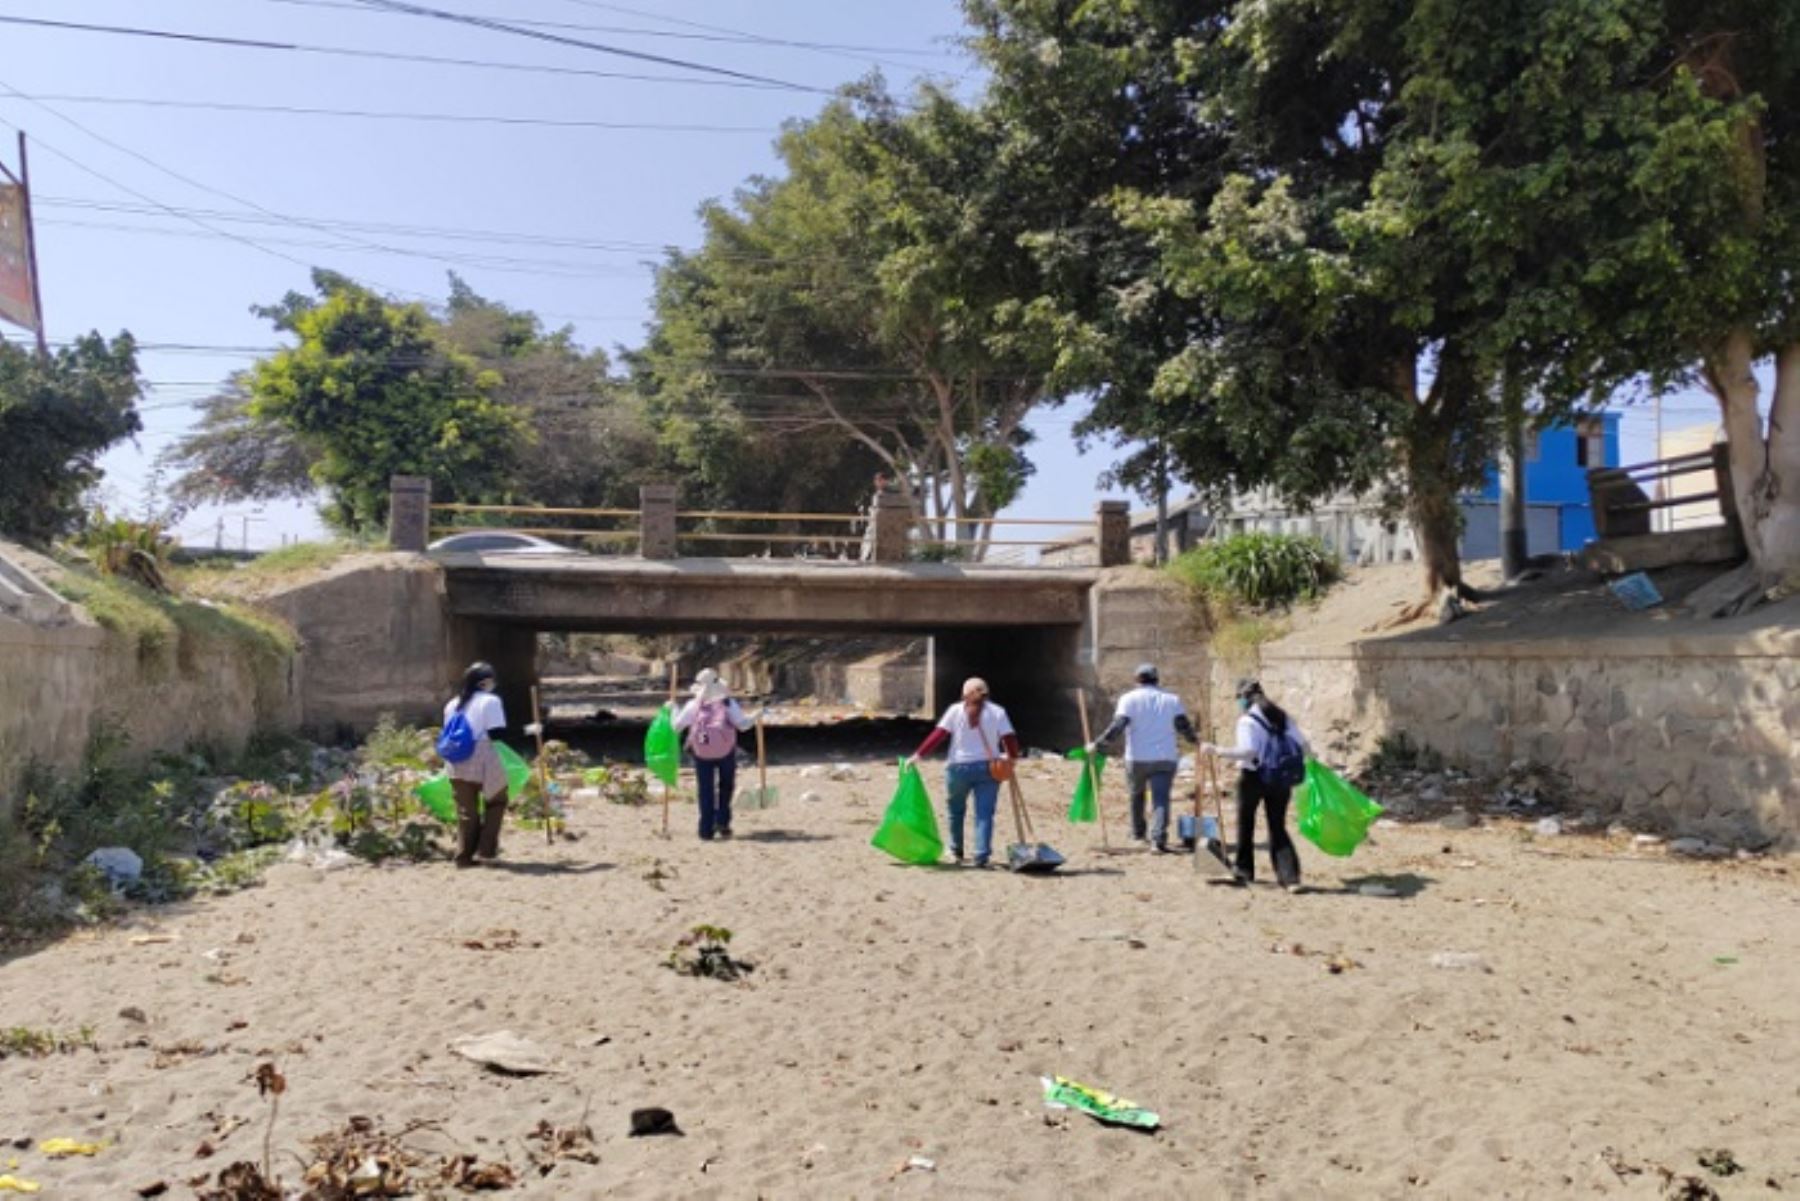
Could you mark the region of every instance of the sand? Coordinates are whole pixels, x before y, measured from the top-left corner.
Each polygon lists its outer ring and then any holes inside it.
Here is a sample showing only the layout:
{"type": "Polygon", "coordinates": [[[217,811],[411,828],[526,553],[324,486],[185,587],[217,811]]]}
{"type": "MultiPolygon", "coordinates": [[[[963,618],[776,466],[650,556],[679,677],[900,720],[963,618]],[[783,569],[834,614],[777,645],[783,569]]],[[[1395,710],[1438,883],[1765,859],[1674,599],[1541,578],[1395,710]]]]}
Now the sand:
{"type": "Polygon", "coordinates": [[[267,1110],[247,1077],[272,1057],[289,1080],[274,1135],[277,1167],[293,1182],[303,1141],[366,1115],[389,1131],[430,1120],[413,1144],[527,1165],[524,1137],[540,1121],[593,1124],[601,1160],[524,1179],[516,1194],[547,1197],[1662,1197],[1660,1166],[1703,1177],[1727,1197],[1800,1189],[1800,877],[1784,862],[1691,864],[1619,841],[1524,838],[1519,827],[1385,829],[1349,862],[1302,847],[1312,895],[1206,886],[1188,858],[1096,854],[1097,833],[1052,818],[1071,781],[1063,764],[1024,772],[1043,833],[1072,857],[1055,878],[898,867],[866,845],[892,782],[881,767],[841,784],[777,773],[783,807],[740,816],[734,843],[699,844],[690,805],[676,809],[676,838],[659,840],[657,810],[594,806],[576,812],[574,844],[511,831],[503,867],[276,868],[262,888],[137,916],[0,962],[0,1026],[95,1027],[100,1050],[0,1062],[0,1137],[106,1139],[98,1157],[58,1161],[10,1150],[47,1198],[117,1198],[159,1179],[189,1197],[188,1178],[258,1154],[267,1110]],[[1099,1085],[1161,1112],[1164,1129],[1144,1135],[1043,1108],[1039,1077],[1052,1072],[1099,1085]],[[675,939],[701,921],[726,926],[756,970],[745,985],[681,977],[661,965],[675,939]],[[556,1075],[507,1079],[454,1056],[453,1040],[505,1029],[542,1045],[564,1069],[556,1075]],[[686,1137],[626,1138],[632,1108],[670,1108],[686,1137]],[[1696,1156],[1723,1146],[1745,1172],[1711,1177],[1696,1156]],[[1433,967],[1438,952],[1478,954],[1486,970],[1433,967]],[[1373,877],[1401,896],[1361,895],[1373,877]],[[234,1116],[252,1124],[216,1139],[234,1116]]]}

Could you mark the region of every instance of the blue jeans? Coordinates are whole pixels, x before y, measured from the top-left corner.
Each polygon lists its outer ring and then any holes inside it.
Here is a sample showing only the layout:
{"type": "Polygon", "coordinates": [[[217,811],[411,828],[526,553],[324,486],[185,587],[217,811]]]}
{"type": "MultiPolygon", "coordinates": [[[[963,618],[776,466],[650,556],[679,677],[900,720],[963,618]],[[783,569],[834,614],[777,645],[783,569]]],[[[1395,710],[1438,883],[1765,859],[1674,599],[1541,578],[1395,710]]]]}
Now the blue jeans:
{"type": "Polygon", "coordinates": [[[1173,761],[1127,762],[1132,837],[1139,840],[1148,839],[1159,846],[1167,843],[1172,787],[1178,764],[1173,761]],[[1145,800],[1146,788],[1150,794],[1152,813],[1146,829],[1145,800]]]}
{"type": "Polygon", "coordinates": [[[969,794],[974,792],[975,810],[976,860],[984,863],[991,857],[995,816],[999,797],[1000,783],[992,777],[988,762],[950,764],[947,775],[947,803],[951,850],[958,858],[962,857],[964,828],[969,794]]]}
{"type": "Polygon", "coordinates": [[[716,831],[729,834],[731,827],[731,803],[735,790],[736,760],[735,754],[718,759],[694,758],[698,788],[699,808],[699,835],[702,840],[712,840],[716,831]]]}

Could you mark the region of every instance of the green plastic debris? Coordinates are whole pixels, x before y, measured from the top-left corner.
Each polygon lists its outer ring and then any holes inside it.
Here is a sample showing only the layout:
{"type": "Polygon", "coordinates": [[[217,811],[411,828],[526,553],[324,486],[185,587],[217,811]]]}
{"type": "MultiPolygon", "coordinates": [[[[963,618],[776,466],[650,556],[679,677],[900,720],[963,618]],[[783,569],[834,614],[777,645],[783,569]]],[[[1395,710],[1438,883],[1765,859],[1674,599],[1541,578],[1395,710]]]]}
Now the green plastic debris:
{"type": "Polygon", "coordinates": [[[1134,1103],[1099,1089],[1081,1084],[1060,1076],[1043,1079],[1045,1104],[1052,1108],[1075,1109],[1102,1122],[1148,1130],[1156,1129],[1161,1125],[1159,1115],[1134,1103]]]}
{"type": "Polygon", "coordinates": [[[1306,767],[1306,780],[1300,788],[1297,804],[1299,830],[1302,835],[1327,854],[1338,857],[1349,857],[1365,839],[1369,827],[1384,812],[1381,807],[1329,769],[1310,759],[1306,767]]]}
{"type": "Polygon", "coordinates": [[[916,766],[901,760],[898,784],[880,826],[871,840],[871,844],[903,862],[921,865],[935,864],[942,857],[943,849],[932,804],[921,775],[916,766]]]}
{"type": "MultiPolygon", "coordinates": [[[[449,825],[454,825],[457,819],[452,783],[447,774],[441,773],[416,786],[414,792],[423,807],[438,820],[449,825]]],[[[531,777],[530,768],[523,758],[504,743],[494,742],[494,746],[507,780],[509,797],[514,798],[521,796],[531,777]]]]}
{"type": "Polygon", "coordinates": [[[673,724],[674,708],[672,704],[664,704],[648,729],[645,739],[645,764],[648,772],[673,790],[678,784],[680,760],[680,740],[673,724]]]}
{"type": "Polygon", "coordinates": [[[1085,748],[1075,748],[1067,753],[1066,759],[1084,764],[1076,785],[1066,817],[1071,823],[1082,824],[1094,823],[1097,819],[1097,786],[1108,758],[1102,751],[1094,754],[1091,769],[1087,767],[1088,754],[1085,748]]]}

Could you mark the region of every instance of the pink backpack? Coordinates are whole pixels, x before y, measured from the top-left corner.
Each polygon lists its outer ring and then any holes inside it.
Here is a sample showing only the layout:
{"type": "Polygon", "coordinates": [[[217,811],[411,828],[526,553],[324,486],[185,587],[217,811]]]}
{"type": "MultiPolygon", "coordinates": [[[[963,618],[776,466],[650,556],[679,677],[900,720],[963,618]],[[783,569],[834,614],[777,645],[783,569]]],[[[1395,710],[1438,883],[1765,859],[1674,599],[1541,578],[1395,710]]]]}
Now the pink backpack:
{"type": "Polygon", "coordinates": [[[701,703],[694,723],[689,730],[688,747],[697,758],[712,760],[724,759],[735,753],[739,733],[731,721],[728,704],[723,702],[701,703]]]}

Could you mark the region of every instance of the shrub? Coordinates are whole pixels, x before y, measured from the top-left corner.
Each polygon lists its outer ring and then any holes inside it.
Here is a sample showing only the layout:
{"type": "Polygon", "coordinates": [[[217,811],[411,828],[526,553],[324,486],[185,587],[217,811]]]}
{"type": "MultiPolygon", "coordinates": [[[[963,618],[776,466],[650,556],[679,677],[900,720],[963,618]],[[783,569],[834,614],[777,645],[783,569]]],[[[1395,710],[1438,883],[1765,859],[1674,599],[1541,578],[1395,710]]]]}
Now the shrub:
{"type": "Polygon", "coordinates": [[[1246,533],[1207,543],[1175,559],[1168,568],[1171,574],[1206,597],[1229,605],[1264,610],[1286,607],[1319,595],[1340,577],[1340,566],[1330,551],[1316,538],[1282,534],[1246,533]]]}

